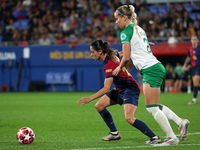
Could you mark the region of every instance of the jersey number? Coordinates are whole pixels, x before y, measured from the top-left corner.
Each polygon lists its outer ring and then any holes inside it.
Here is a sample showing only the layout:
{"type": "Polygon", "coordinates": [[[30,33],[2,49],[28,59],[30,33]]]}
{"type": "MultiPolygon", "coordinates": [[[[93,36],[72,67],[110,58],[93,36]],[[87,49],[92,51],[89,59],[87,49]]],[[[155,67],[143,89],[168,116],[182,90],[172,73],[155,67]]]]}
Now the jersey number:
{"type": "Polygon", "coordinates": [[[143,38],[143,40],[147,45],[147,49],[148,53],[152,53],[147,39],[145,38],[143,38]]]}
{"type": "Polygon", "coordinates": [[[131,75],[126,68],[127,67],[123,67],[122,70],[124,72],[126,72],[130,77],[131,75]]]}

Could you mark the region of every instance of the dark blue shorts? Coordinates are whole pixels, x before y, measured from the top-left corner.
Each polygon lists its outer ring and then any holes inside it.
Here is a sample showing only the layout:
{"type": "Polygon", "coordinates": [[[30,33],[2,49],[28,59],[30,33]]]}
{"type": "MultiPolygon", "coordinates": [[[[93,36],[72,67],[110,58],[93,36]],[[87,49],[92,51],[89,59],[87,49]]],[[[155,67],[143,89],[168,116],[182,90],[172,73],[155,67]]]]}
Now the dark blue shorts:
{"type": "Polygon", "coordinates": [[[126,89],[124,93],[122,94],[119,93],[116,89],[112,89],[111,91],[106,94],[110,99],[114,101],[118,104],[122,105],[123,104],[132,104],[138,106],[138,101],[140,93],[139,87],[138,89],[133,89],[135,90],[130,89],[126,89]]]}
{"type": "Polygon", "coordinates": [[[200,77],[200,66],[198,65],[199,66],[192,67],[191,72],[192,72],[192,76],[199,75],[200,77]]]}

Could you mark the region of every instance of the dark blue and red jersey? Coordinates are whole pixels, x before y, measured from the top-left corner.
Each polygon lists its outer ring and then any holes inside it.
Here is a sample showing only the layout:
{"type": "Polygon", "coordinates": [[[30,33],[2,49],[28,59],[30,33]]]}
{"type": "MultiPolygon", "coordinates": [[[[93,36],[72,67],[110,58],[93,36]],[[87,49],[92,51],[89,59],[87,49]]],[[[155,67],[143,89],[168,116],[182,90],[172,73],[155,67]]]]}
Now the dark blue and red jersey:
{"type": "Polygon", "coordinates": [[[114,76],[112,73],[115,69],[117,67],[120,65],[120,61],[118,58],[118,61],[116,63],[111,60],[108,56],[108,54],[105,59],[103,64],[104,68],[105,76],[106,78],[113,77],[113,82],[115,86],[115,87],[118,91],[119,93],[123,93],[127,88],[131,89],[135,90],[133,89],[137,89],[139,88],[139,84],[137,82],[130,74],[124,66],[123,69],[119,72],[117,76],[114,76]]]}
{"type": "Polygon", "coordinates": [[[192,67],[199,66],[200,66],[200,45],[196,46],[198,47],[194,49],[192,46],[193,45],[191,45],[188,50],[188,56],[190,56],[191,62],[192,67]]]}

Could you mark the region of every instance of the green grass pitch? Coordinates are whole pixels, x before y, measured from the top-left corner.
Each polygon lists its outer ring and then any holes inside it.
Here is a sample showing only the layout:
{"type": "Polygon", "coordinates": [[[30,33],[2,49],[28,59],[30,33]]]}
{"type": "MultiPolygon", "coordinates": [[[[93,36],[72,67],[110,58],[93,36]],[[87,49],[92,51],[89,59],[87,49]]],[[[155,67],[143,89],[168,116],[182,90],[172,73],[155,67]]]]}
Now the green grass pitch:
{"type": "MultiPolygon", "coordinates": [[[[200,149],[200,100],[197,99],[197,105],[190,105],[186,104],[192,99],[192,94],[183,93],[169,94],[161,93],[160,99],[160,103],[164,104],[173,110],[178,115],[183,118],[187,118],[190,121],[188,137],[177,146],[163,147],[154,147],[145,143],[149,138],[137,130],[126,122],[124,116],[123,106],[115,105],[108,108],[112,115],[118,130],[123,138],[119,141],[103,142],[101,138],[109,133],[109,130],[96,110],[94,106],[97,100],[95,100],[88,104],[84,105],[78,105],[76,101],[82,97],[87,97],[95,92],[61,92],[15,93],[9,92],[7,93],[0,93],[0,150],[64,150],[69,149],[98,150],[111,149],[126,150],[130,149],[159,150],[168,150],[175,149],[179,150],[200,149]],[[30,144],[24,145],[17,143],[16,134],[21,127],[28,127],[32,128],[35,134],[35,140],[30,144]]],[[[164,139],[166,135],[157,124],[152,116],[147,111],[145,107],[143,94],[140,94],[139,105],[135,117],[145,122],[154,132],[156,134],[164,139]]],[[[170,123],[176,135],[179,135],[178,127],[174,122],[170,121],[170,123]]]]}

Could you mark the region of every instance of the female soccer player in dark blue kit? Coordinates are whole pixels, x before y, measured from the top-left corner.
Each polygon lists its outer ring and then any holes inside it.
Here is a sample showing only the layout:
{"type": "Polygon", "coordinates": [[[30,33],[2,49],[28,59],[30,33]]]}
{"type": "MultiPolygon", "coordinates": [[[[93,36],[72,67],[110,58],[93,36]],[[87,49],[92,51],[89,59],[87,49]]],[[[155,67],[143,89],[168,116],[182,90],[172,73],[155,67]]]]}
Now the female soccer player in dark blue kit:
{"type": "Polygon", "coordinates": [[[191,38],[191,44],[192,44],[188,49],[188,55],[183,66],[182,71],[184,72],[186,66],[189,62],[190,60],[192,67],[192,73],[193,89],[193,97],[192,101],[188,103],[189,105],[192,104],[196,104],[196,100],[198,93],[200,78],[200,48],[199,41],[196,35],[192,35],[191,38]]]}
{"type": "Polygon", "coordinates": [[[87,103],[100,97],[102,98],[97,102],[95,106],[97,110],[107,125],[110,130],[109,135],[102,138],[103,141],[117,140],[121,139],[120,135],[116,127],[112,117],[110,113],[106,108],[106,107],[117,104],[123,105],[124,107],[125,118],[128,123],[139,130],[151,139],[146,144],[156,144],[161,143],[161,139],[153,133],[153,132],[145,123],[138,119],[134,118],[134,115],[137,109],[138,105],[138,100],[140,93],[139,86],[137,82],[130,74],[125,67],[121,70],[117,76],[111,75],[114,69],[119,66],[120,62],[119,56],[123,53],[118,53],[116,57],[116,51],[110,48],[110,44],[101,40],[97,40],[92,43],[90,47],[91,55],[95,60],[99,60],[103,62],[104,69],[105,75],[104,87],[96,93],[89,97],[84,97],[78,100],[78,104],[82,105],[87,103]],[[114,83],[115,87],[114,89],[110,90],[112,83],[114,83]]]}

